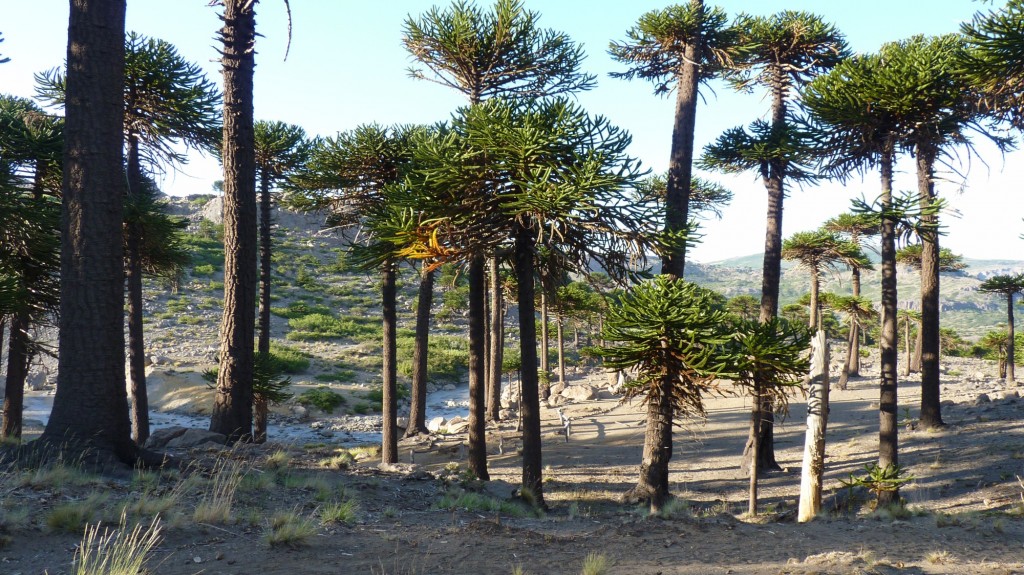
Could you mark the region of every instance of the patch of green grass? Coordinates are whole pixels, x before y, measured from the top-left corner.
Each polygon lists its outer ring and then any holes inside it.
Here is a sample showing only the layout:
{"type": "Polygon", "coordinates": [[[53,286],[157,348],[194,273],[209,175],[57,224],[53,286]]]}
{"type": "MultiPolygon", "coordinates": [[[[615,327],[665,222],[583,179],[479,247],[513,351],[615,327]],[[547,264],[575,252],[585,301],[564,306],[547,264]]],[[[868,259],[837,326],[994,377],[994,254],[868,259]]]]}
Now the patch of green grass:
{"type": "Polygon", "coordinates": [[[504,501],[475,492],[447,492],[436,505],[437,508],[451,511],[460,510],[471,512],[493,513],[520,518],[527,517],[532,515],[528,509],[511,501],[504,501]]]}
{"type": "Polygon", "coordinates": [[[94,493],[82,500],[69,502],[55,506],[46,517],[46,525],[52,530],[72,533],[79,532],[91,521],[101,518],[103,508],[109,498],[106,494],[94,493]]]}
{"type": "Polygon", "coordinates": [[[215,281],[210,281],[207,287],[207,291],[223,291],[224,287],[223,282],[215,281]]]}
{"type": "Polygon", "coordinates": [[[355,463],[355,458],[349,451],[343,451],[337,455],[318,461],[320,466],[332,469],[343,470],[348,468],[355,463]]]}
{"type": "Polygon", "coordinates": [[[345,500],[345,501],[333,502],[324,505],[320,510],[320,517],[323,524],[352,524],[358,519],[358,506],[354,500],[345,500]]]}
{"type": "MultiPolygon", "coordinates": [[[[465,337],[441,335],[432,335],[428,342],[428,377],[454,379],[459,377],[468,367],[468,342],[465,337]]],[[[413,353],[415,345],[415,339],[413,335],[400,333],[397,339],[398,373],[406,377],[411,377],[413,369],[413,353]]]]}
{"type": "Polygon", "coordinates": [[[75,575],[131,575],[148,572],[144,567],[151,552],[162,540],[160,519],[155,517],[147,527],[139,523],[129,530],[127,517],[122,514],[118,527],[112,531],[105,527],[100,535],[101,524],[91,525],[86,528],[82,540],[75,553],[75,575]]]}
{"type": "Polygon", "coordinates": [[[327,314],[313,313],[305,316],[289,319],[289,325],[293,330],[286,337],[290,340],[306,340],[348,338],[366,338],[379,337],[381,329],[376,320],[363,317],[352,317],[340,319],[327,314]]]}
{"type": "Polygon", "coordinates": [[[168,312],[172,312],[179,314],[187,312],[191,304],[190,300],[185,295],[177,299],[169,299],[166,305],[168,312]]]}
{"type": "Polygon", "coordinates": [[[204,323],[203,317],[186,314],[177,317],[177,322],[181,325],[199,325],[204,323]]]}
{"type": "Polygon", "coordinates": [[[318,374],[313,378],[318,381],[347,383],[355,380],[356,371],[349,369],[341,369],[331,373],[318,374]]]}
{"type": "Polygon", "coordinates": [[[263,538],[271,547],[282,546],[297,547],[307,545],[309,539],[317,534],[316,527],[310,518],[303,517],[296,511],[277,513],[272,517],[263,538]]]}
{"type": "Polygon", "coordinates": [[[320,386],[313,389],[307,390],[300,394],[296,400],[300,405],[316,408],[327,413],[333,413],[334,409],[346,403],[345,397],[331,390],[325,386],[320,386]]]}
{"type": "Polygon", "coordinates": [[[360,415],[364,415],[372,413],[379,410],[372,405],[365,403],[361,402],[354,405],[351,410],[354,413],[360,415]]]}
{"type": "Polygon", "coordinates": [[[305,301],[292,301],[285,308],[277,307],[271,307],[272,314],[289,319],[298,318],[311,314],[316,314],[331,315],[330,309],[325,306],[319,305],[312,305],[305,301]]]}
{"type": "Polygon", "coordinates": [[[216,270],[212,264],[202,264],[193,267],[191,272],[193,276],[198,277],[208,277],[214,274],[216,270]]]}
{"type": "MultiPolygon", "coordinates": [[[[378,404],[383,402],[383,390],[381,385],[360,394],[363,398],[378,404]]],[[[408,385],[402,384],[401,383],[396,386],[397,396],[398,399],[408,398],[411,394],[411,391],[408,385]]]]}
{"type": "Polygon", "coordinates": [[[289,346],[272,341],[270,345],[270,353],[276,370],[286,374],[299,374],[304,372],[310,367],[310,354],[289,346]]]}
{"type": "Polygon", "coordinates": [[[606,556],[595,553],[590,553],[584,560],[582,565],[580,575],[607,575],[609,567],[609,562],[606,556]]]}

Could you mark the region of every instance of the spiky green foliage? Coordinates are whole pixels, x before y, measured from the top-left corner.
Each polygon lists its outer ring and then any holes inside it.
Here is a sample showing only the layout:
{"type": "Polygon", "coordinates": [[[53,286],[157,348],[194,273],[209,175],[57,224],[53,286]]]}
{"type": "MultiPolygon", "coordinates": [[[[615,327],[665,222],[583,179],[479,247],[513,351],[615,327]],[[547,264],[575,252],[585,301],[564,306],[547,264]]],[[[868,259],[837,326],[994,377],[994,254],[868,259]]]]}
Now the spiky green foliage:
{"type": "MultiPolygon", "coordinates": [[[[922,244],[910,244],[898,250],[896,256],[897,262],[917,270],[921,270],[922,264],[921,260],[922,254],[922,244]]],[[[962,271],[968,267],[964,261],[962,255],[956,254],[947,248],[941,248],[939,254],[939,271],[952,273],[962,271]]]]}
{"type": "Polygon", "coordinates": [[[445,9],[434,7],[418,18],[408,17],[403,26],[403,44],[413,57],[427,69],[411,67],[408,72],[415,78],[428,80],[454,89],[467,95],[472,103],[496,96],[532,98],[586,90],[595,85],[595,77],[579,71],[584,55],[581,46],[573,42],[563,33],[539,27],[539,13],[525,9],[521,0],[497,0],[489,11],[463,0],[458,0],[445,9]]]}
{"type": "Polygon", "coordinates": [[[865,266],[871,264],[866,256],[856,244],[843,239],[833,232],[821,230],[804,232],[797,232],[784,241],[782,255],[784,259],[797,261],[801,266],[815,273],[830,271],[835,271],[839,265],[848,266],[852,265],[865,266]]]}
{"type": "Polygon", "coordinates": [[[1024,3],[1019,0],[1010,0],[1001,9],[975,15],[971,22],[965,23],[960,28],[967,41],[967,51],[962,55],[960,67],[967,76],[970,83],[977,87],[983,97],[982,102],[986,109],[1001,115],[1018,127],[1024,124],[1024,3]]]}
{"type": "Polygon", "coordinates": [[[704,416],[703,396],[715,389],[714,380],[722,375],[730,359],[723,353],[725,344],[730,339],[725,312],[712,292],[689,282],[661,276],[633,287],[608,311],[603,336],[608,347],[598,351],[607,367],[614,369],[637,369],[637,378],[627,386],[627,396],[643,396],[645,401],[662,400],[651,396],[658,393],[665,376],[673,377],[670,401],[677,417],[704,416]]]}
{"type": "Polygon", "coordinates": [[[1014,275],[996,275],[987,279],[977,287],[981,291],[1006,295],[1014,295],[1024,293],[1024,274],[1016,274],[1014,275]]]}
{"type": "Polygon", "coordinates": [[[738,54],[739,30],[729,25],[727,15],[721,8],[700,6],[689,3],[673,5],[659,10],[653,10],[642,15],[634,26],[627,31],[627,42],[611,41],[608,52],[616,60],[631,67],[625,72],[611,72],[612,77],[628,79],[637,78],[654,82],[656,94],[668,94],[677,88],[678,76],[686,63],[686,50],[699,47],[701,57],[698,63],[700,83],[715,78],[732,68],[734,59],[738,54]]]}
{"type": "Polygon", "coordinates": [[[800,385],[809,368],[809,360],[805,353],[810,341],[810,332],[805,326],[789,322],[782,318],[775,318],[765,323],[744,321],[735,325],[735,334],[729,344],[728,352],[732,359],[728,370],[720,376],[730,380],[740,387],[761,395],[771,395],[775,400],[775,405],[785,409],[789,390],[800,385]]]}
{"type": "MultiPolygon", "coordinates": [[[[713,217],[721,220],[723,208],[731,203],[733,199],[733,192],[718,183],[699,177],[693,177],[691,181],[688,214],[697,218],[704,218],[713,217]]],[[[644,179],[637,188],[638,195],[644,201],[652,200],[663,204],[666,195],[668,174],[657,174],[644,179]]]]}
{"type": "Polygon", "coordinates": [[[143,272],[149,275],[164,277],[174,277],[181,274],[191,261],[189,251],[185,244],[184,233],[188,225],[186,220],[171,216],[167,213],[168,202],[161,198],[162,194],[151,179],[146,178],[142,189],[126,196],[124,205],[125,233],[126,243],[130,234],[134,234],[140,244],[141,261],[143,272]]]}
{"type": "MultiPolygon", "coordinates": [[[[220,140],[220,96],[214,83],[207,78],[201,67],[184,59],[173,45],[165,41],[130,32],[125,39],[125,139],[138,138],[141,147],[142,159],[154,168],[162,162],[181,163],[186,161],[185,155],[175,148],[175,144],[216,153],[220,140]]],[[[36,75],[38,97],[55,104],[63,103],[65,96],[65,72],[59,68],[36,75]]]]}
{"type": "Polygon", "coordinates": [[[302,127],[278,121],[271,121],[259,120],[254,125],[256,161],[259,170],[264,171],[272,181],[287,175],[301,166],[309,156],[313,144],[306,136],[306,132],[302,127]]]}

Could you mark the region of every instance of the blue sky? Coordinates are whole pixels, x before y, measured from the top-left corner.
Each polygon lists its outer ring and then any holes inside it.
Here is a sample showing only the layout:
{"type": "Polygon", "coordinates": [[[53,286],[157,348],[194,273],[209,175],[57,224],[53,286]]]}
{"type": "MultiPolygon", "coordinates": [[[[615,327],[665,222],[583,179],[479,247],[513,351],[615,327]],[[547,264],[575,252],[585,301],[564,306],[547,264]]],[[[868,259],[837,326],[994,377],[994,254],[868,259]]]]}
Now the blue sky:
{"type": "MultiPolygon", "coordinates": [[[[287,24],[282,0],[263,0],[257,7],[259,32],[255,96],[257,118],[300,124],[311,134],[330,135],[366,123],[431,123],[445,119],[465,100],[445,87],[407,77],[410,61],[400,42],[403,21],[409,14],[418,15],[437,3],[426,0],[291,0],[293,27],[291,52],[284,61],[287,24]]],[[[650,83],[612,79],[607,73],[623,69],[605,54],[609,40],[622,38],[641,13],[667,4],[647,1],[526,0],[527,7],[542,14],[541,25],[569,33],[589,54],[583,66],[598,77],[598,87],[577,97],[591,113],[602,114],[634,136],[631,153],[656,172],[667,167],[673,108],[673,99],[654,96],[650,83]]],[[[971,160],[967,182],[951,174],[938,188],[961,217],[947,217],[948,233],[942,244],[971,258],[1022,258],[1024,198],[1021,193],[1024,153],[999,154],[982,143],[982,158],[971,160]]],[[[816,11],[844,32],[854,52],[872,52],[884,42],[914,35],[951,32],[985,5],[967,0],[828,1],[723,0],[717,3],[731,15],[743,11],[762,15],[785,9],[816,11]]],[[[62,64],[65,55],[68,2],[61,0],[5,2],[0,51],[12,61],[0,66],[0,85],[5,93],[32,96],[32,73],[62,64]]],[[[128,29],[174,43],[185,57],[203,66],[214,81],[220,81],[213,34],[219,26],[216,10],[205,0],[128,0],[128,29]]],[[[706,262],[763,250],[766,193],[753,174],[734,176],[706,175],[732,189],[736,198],[721,220],[704,223],[705,242],[690,253],[694,259],[706,262]]],[[[877,196],[877,177],[843,186],[828,183],[792,191],[785,208],[784,235],[817,227],[823,220],[848,209],[850,197],[877,196]]],[[[698,112],[696,145],[698,150],[726,129],[766,116],[768,105],[761,94],[738,95],[723,85],[712,85],[698,112]]],[[[175,194],[206,193],[220,176],[215,160],[194,156],[181,172],[163,177],[163,190],[175,194]]],[[[903,163],[896,188],[910,189],[916,186],[911,163],[903,163]]]]}

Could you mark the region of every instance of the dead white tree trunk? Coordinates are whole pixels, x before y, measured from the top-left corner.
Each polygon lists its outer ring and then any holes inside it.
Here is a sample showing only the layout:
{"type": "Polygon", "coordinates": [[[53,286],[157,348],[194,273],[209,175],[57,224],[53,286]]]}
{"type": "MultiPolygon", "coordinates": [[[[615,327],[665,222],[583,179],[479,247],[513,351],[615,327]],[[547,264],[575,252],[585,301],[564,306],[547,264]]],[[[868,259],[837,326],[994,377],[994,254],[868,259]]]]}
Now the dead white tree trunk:
{"type": "Polygon", "coordinates": [[[812,349],[810,379],[808,391],[808,408],[804,455],[802,465],[801,484],[797,522],[808,522],[817,515],[821,507],[822,481],[824,467],[825,441],[829,404],[829,389],[828,372],[830,361],[827,340],[823,330],[819,330],[811,342],[812,349]]]}

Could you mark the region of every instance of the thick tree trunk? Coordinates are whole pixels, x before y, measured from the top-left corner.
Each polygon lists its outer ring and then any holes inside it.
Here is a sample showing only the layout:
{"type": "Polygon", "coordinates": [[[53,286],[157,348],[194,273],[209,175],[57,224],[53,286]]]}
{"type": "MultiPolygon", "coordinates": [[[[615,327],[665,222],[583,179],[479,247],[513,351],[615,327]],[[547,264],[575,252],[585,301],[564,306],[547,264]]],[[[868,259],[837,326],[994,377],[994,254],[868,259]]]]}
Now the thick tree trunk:
{"type": "Polygon", "coordinates": [[[216,396],[209,430],[227,435],[230,442],[251,440],[252,430],[255,321],[257,281],[257,247],[253,96],[254,51],[255,31],[254,3],[243,0],[226,0],[221,35],[223,45],[221,62],[224,81],[223,108],[224,234],[225,248],[223,313],[220,329],[220,360],[216,396]]]}
{"type": "Polygon", "coordinates": [[[7,371],[5,383],[5,392],[3,400],[2,425],[0,429],[0,438],[21,438],[23,425],[24,391],[28,372],[29,354],[28,346],[29,342],[28,330],[29,326],[29,314],[24,310],[12,316],[7,361],[7,371]]]}
{"type": "Polygon", "coordinates": [[[489,387],[487,391],[486,414],[486,420],[496,422],[500,420],[500,406],[504,341],[504,304],[502,296],[499,262],[497,256],[492,256],[489,260],[489,281],[491,306],[490,311],[490,324],[489,387]]]}
{"type": "Polygon", "coordinates": [[[260,168],[259,254],[259,298],[258,321],[258,336],[257,353],[262,356],[269,356],[270,350],[271,264],[272,249],[270,176],[266,168],[260,168]]]}
{"type": "Polygon", "coordinates": [[[637,485],[630,489],[624,497],[627,501],[645,501],[649,503],[651,513],[658,513],[670,496],[669,485],[669,465],[673,452],[672,426],[674,417],[674,411],[670,400],[672,388],[672,380],[668,376],[657,383],[658,389],[650,391],[647,400],[646,428],[642,458],[637,485]]]}
{"type": "Polygon", "coordinates": [[[138,451],[132,440],[125,380],[123,218],[124,177],[123,158],[123,101],[125,0],[71,0],[70,9],[66,89],[64,167],[62,203],[58,381],[52,411],[41,441],[46,444],[73,448],[91,447],[91,459],[99,466],[109,461],[111,455],[122,462],[135,462],[138,451]]]}
{"type": "Polygon", "coordinates": [[[549,399],[550,395],[549,343],[549,331],[548,327],[549,323],[547,299],[543,284],[541,287],[540,302],[541,308],[540,312],[541,326],[540,359],[541,386],[540,395],[540,399],[545,401],[549,399]]]}
{"type": "Polygon", "coordinates": [[[413,358],[413,367],[411,397],[409,420],[405,436],[410,437],[427,433],[425,415],[427,396],[427,376],[429,345],[429,332],[434,282],[434,271],[427,269],[425,265],[421,271],[421,279],[418,293],[413,358]]]}
{"type": "Polygon", "coordinates": [[[518,302],[519,313],[522,375],[520,381],[520,395],[523,436],[523,464],[522,487],[531,494],[538,506],[545,507],[543,496],[540,405],[538,380],[534,276],[534,248],[535,236],[532,231],[520,225],[515,231],[514,264],[518,287],[518,302]]]}
{"type": "Polygon", "coordinates": [[[382,365],[382,449],[381,462],[387,464],[398,463],[397,430],[397,344],[396,265],[390,261],[384,264],[382,272],[382,324],[383,342],[382,365]]]}
{"type": "Polygon", "coordinates": [[[485,305],[486,293],[485,264],[483,256],[475,256],[470,261],[468,274],[469,288],[469,327],[470,339],[469,362],[469,426],[468,430],[469,450],[469,468],[480,480],[488,480],[486,443],[485,396],[485,344],[488,334],[485,327],[486,310],[485,305]]]}
{"type": "Polygon", "coordinates": [[[802,523],[812,520],[819,512],[821,508],[822,479],[824,470],[825,444],[829,407],[828,367],[830,362],[828,343],[824,331],[819,329],[812,342],[811,368],[807,410],[807,426],[801,476],[800,492],[797,521],[802,523]]]}
{"type": "Polygon", "coordinates": [[[1010,382],[1015,381],[1015,374],[1014,370],[1015,362],[1014,321],[1013,304],[1014,295],[1011,292],[1008,296],[1008,333],[1009,335],[1007,349],[1007,377],[1010,382]]]}
{"type": "MultiPolygon", "coordinates": [[[[922,300],[920,333],[922,345],[921,364],[922,381],[921,396],[920,424],[925,428],[933,428],[945,425],[941,416],[939,363],[940,295],[939,268],[939,240],[937,228],[922,233],[921,278],[921,294],[922,300]]],[[[917,150],[917,164],[918,188],[922,210],[930,208],[935,200],[933,176],[933,167],[936,156],[935,150],[919,146],[917,150]]],[[[921,218],[922,224],[938,226],[938,215],[925,213],[921,218]]]]}
{"type": "MultiPolygon", "coordinates": [[[[880,385],[879,418],[879,466],[883,468],[898,464],[897,382],[897,310],[898,296],[897,292],[896,235],[896,222],[894,217],[882,217],[880,234],[881,242],[881,298],[880,385]]],[[[887,212],[892,207],[892,184],[893,154],[890,148],[881,161],[881,208],[887,212]]],[[[883,501],[890,496],[890,492],[882,492],[879,496],[879,503],[885,504],[892,501],[883,501]]],[[[898,498],[898,492],[891,492],[892,497],[898,498]]]]}

